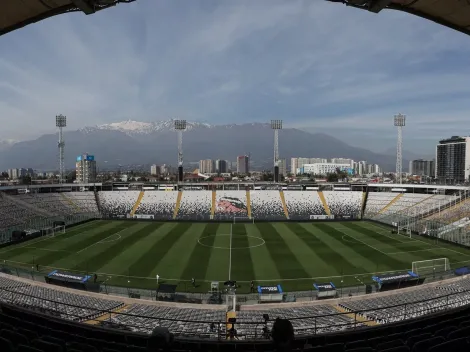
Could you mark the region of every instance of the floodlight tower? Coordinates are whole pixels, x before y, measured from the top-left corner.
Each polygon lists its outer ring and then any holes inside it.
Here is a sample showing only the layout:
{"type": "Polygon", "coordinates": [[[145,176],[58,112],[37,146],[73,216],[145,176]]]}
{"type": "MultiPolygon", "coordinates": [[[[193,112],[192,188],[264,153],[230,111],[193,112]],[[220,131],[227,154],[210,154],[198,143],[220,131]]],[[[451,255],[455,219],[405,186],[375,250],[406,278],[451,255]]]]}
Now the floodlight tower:
{"type": "Polygon", "coordinates": [[[175,130],[177,131],[178,137],[178,182],[183,182],[183,143],[182,145],[183,140],[182,135],[183,137],[183,131],[187,128],[187,124],[186,120],[175,120],[174,125],[175,130]]]}
{"type": "Polygon", "coordinates": [[[271,127],[274,131],[274,182],[279,182],[279,139],[278,141],[279,132],[282,128],[282,120],[271,120],[271,127]]]}
{"type": "Polygon", "coordinates": [[[58,143],[59,155],[59,183],[63,183],[64,181],[65,168],[64,155],[64,150],[65,144],[63,136],[63,130],[66,126],[67,118],[61,114],[56,116],[56,125],[59,129],[59,139],[58,143]]]}
{"type": "Polygon", "coordinates": [[[397,147],[396,171],[396,175],[398,183],[402,185],[402,130],[405,125],[406,120],[406,116],[402,114],[399,114],[394,116],[394,126],[396,126],[398,130],[397,147]]]}

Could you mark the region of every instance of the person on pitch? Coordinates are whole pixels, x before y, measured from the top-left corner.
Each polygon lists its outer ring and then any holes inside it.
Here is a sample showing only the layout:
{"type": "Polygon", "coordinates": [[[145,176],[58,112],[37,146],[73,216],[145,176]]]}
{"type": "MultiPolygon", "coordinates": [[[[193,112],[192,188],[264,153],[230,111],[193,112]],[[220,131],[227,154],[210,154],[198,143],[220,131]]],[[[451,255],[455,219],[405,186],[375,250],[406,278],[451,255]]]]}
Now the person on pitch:
{"type": "Polygon", "coordinates": [[[254,293],[255,291],[254,285],[254,281],[252,280],[250,285],[251,293],[254,293]]]}
{"type": "Polygon", "coordinates": [[[193,278],[192,277],[191,282],[193,287],[195,288],[196,286],[195,279],[193,278]]]}

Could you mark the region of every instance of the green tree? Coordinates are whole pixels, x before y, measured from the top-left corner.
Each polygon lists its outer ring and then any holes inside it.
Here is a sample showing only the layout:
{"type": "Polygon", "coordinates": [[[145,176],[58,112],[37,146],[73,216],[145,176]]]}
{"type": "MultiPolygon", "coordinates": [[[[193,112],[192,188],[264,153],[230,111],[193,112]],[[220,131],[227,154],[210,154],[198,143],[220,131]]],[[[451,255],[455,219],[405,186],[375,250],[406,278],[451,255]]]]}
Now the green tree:
{"type": "Polygon", "coordinates": [[[334,173],[330,173],[328,174],[327,175],[327,181],[330,182],[338,182],[338,174],[334,173]]]}
{"type": "Polygon", "coordinates": [[[21,184],[26,185],[30,185],[32,180],[31,177],[32,176],[27,175],[25,176],[23,176],[19,179],[20,183],[21,184]]]}

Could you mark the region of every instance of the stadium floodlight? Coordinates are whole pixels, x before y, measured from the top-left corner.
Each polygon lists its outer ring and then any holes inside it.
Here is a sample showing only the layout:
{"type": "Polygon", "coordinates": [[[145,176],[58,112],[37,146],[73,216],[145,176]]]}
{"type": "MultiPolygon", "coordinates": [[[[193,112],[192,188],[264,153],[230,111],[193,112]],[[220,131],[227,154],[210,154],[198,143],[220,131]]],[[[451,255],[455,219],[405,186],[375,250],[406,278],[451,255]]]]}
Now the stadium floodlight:
{"type": "Polygon", "coordinates": [[[178,136],[178,182],[183,182],[183,141],[182,132],[186,129],[187,125],[187,121],[178,119],[174,121],[174,127],[177,132],[178,136]]]}
{"type": "Polygon", "coordinates": [[[60,115],[56,115],[56,125],[59,129],[59,139],[58,143],[59,155],[59,183],[63,183],[64,179],[65,171],[65,160],[64,162],[65,157],[64,150],[65,144],[63,136],[63,128],[65,128],[67,124],[67,117],[61,114],[60,115]]]}
{"type": "Polygon", "coordinates": [[[406,116],[402,114],[399,114],[394,116],[394,126],[398,128],[397,144],[396,167],[396,174],[397,180],[399,184],[402,184],[402,134],[402,130],[405,125],[406,121],[406,116]]]}
{"type": "Polygon", "coordinates": [[[271,127],[274,131],[274,182],[279,182],[279,143],[278,136],[279,130],[283,129],[282,128],[282,120],[271,120],[271,127]]]}

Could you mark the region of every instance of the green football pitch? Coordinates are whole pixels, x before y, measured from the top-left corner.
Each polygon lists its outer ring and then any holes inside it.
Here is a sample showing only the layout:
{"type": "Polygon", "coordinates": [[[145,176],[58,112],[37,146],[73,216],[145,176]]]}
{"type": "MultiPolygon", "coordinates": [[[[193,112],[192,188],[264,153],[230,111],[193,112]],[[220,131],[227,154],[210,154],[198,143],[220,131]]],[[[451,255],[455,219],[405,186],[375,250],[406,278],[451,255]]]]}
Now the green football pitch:
{"type": "Polygon", "coordinates": [[[332,281],[336,286],[352,286],[371,281],[371,276],[377,273],[411,269],[412,262],[440,258],[448,258],[453,269],[470,262],[470,250],[465,248],[416,236],[410,237],[390,233],[390,229],[368,222],[280,222],[247,224],[213,223],[118,221],[97,220],[73,227],[52,237],[43,237],[0,249],[0,263],[23,270],[36,271],[36,264],[43,274],[56,269],[72,272],[97,273],[99,281],[112,285],[156,289],[156,274],[160,283],[177,284],[180,291],[208,292],[211,281],[235,280],[241,285],[238,292],[249,292],[250,281],[254,280],[256,285],[282,285],[284,291],[311,290],[314,282],[320,283],[332,281]],[[192,277],[197,281],[194,289],[190,283],[192,277]]]}

